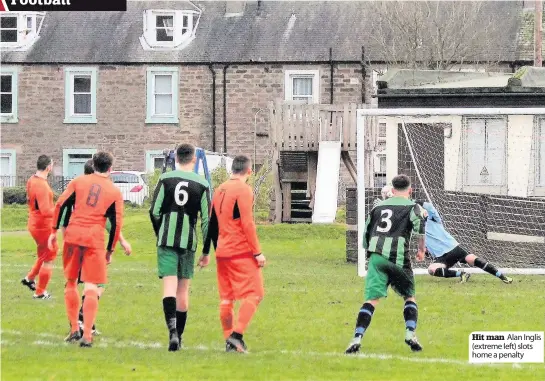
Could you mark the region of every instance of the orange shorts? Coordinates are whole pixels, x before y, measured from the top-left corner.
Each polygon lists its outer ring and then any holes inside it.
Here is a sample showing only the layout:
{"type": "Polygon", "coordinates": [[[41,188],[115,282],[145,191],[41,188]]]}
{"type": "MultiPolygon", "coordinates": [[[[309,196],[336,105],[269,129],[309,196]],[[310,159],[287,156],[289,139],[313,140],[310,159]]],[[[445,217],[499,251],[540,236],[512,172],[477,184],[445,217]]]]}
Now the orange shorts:
{"type": "Polygon", "coordinates": [[[107,268],[106,253],[104,249],[90,248],[68,243],[64,243],[63,256],[63,263],[65,278],[68,280],[77,280],[81,270],[81,281],[96,284],[103,284],[107,283],[107,268]]]}
{"type": "Polygon", "coordinates": [[[243,257],[234,259],[221,258],[217,258],[217,274],[219,295],[221,300],[240,300],[252,296],[263,298],[264,294],[264,289],[262,272],[254,257],[243,257]]]}
{"type": "Polygon", "coordinates": [[[48,262],[53,261],[56,257],[58,248],[52,251],[48,249],[48,240],[51,233],[51,229],[30,229],[29,231],[31,235],[35,241],[37,245],[37,253],[38,259],[43,260],[41,261],[48,262]]]}

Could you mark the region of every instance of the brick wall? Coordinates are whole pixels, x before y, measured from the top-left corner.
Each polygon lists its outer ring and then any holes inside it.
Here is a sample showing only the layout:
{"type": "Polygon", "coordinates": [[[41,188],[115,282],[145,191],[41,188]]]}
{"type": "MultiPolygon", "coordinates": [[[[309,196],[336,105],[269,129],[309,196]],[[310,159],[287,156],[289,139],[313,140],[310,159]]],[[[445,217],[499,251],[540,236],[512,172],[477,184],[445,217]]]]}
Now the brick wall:
{"type": "MultiPolygon", "coordinates": [[[[145,170],[145,151],[169,148],[182,141],[190,142],[207,149],[212,149],[212,74],[207,66],[179,66],[179,99],[180,125],[168,125],[146,124],[146,66],[99,66],[98,75],[97,112],[98,124],[64,124],[64,65],[24,65],[19,68],[18,108],[19,124],[3,124],[1,128],[2,148],[14,148],[17,152],[17,176],[33,173],[38,154],[51,154],[56,163],[54,173],[62,176],[62,149],[86,148],[111,151],[116,157],[116,168],[128,170],[145,170]]],[[[254,132],[254,115],[260,109],[265,110],[258,114],[257,132],[268,133],[268,102],[284,97],[284,69],[320,69],[320,101],[328,104],[330,100],[330,69],[328,65],[230,65],[227,70],[227,150],[229,154],[243,153],[253,156],[254,132]]],[[[361,103],[361,69],[359,65],[336,65],[334,72],[334,103],[354,102],[361,103]]],[[[216,66],[216,149],[221,152],[223,145],[223,66],[216,66]]],[[[257,163],[262,162],[269,142],[267,137],[257,137],[257,163]]],[[[343,170],[343,177],[350,181],[343,170]]]]}

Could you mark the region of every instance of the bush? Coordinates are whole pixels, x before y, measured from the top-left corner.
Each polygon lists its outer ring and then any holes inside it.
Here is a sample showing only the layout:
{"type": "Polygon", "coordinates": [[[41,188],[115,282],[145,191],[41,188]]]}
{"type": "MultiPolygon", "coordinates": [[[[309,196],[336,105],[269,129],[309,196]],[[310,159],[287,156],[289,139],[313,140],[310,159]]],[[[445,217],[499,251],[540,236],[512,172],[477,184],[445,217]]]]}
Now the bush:
{"type": "Polygon", "coordinates": [[[18,186],[20,187],[11,187],[3,188],[3,200],[4,204],[16,204],[23,205],[27,203],[26,187],[18,186]]]}

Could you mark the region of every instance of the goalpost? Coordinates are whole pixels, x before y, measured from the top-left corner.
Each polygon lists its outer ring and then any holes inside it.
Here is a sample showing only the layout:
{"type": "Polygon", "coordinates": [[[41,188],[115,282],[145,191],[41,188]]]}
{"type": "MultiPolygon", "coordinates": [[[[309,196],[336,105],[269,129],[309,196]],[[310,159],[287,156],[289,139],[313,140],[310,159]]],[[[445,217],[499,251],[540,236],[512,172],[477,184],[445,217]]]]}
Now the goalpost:
{"type": "MultiPolygon", "coordinates": [[[[380,189],[369,183],[365,155],[370,153],[366,147],[367,132],[372,124],[386,123],[386,174],[388,184],[397,173],[408,174],[413,184],[413,198],[433,203],[441,216],[446,228],[466,250],[495,264],[505,273],[532,274],[545,274],[545,108],[394,108],[390,109],[359,109],[357,113],[358,237],[358,276],[366,276],[366,253],[363,247],[364,222],[375,200],[380,197],[380,189]]],[[[415,261],[416,239],[411,240],[411,259],[415,274],[426,274],[431,258],[419,263],[415,261]]],[[[458,264],[454,268],[462,268],[469,273],[481,270],[458,264]]]]}

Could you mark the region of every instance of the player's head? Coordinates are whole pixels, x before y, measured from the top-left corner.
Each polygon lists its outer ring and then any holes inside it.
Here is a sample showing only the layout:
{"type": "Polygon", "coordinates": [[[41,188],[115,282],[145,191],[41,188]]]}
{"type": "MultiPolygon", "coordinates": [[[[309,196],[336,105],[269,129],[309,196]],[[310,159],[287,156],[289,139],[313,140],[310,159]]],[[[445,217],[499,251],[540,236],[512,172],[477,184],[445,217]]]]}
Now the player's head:
{"type": "Polygon", "coordinates": [[[244,155],[238,155],[233,159],[231,171],[233,176],[248,178],[251,174],[251,161],[249,157],[244,155]]]}
{"type": "Polygon", "coordinates": [[[176,149],[176,161],[179,165],[184,166],[196,163],[196,153],[195,155],[196,150],[194,145],[187,143],[179,145],[176,149]]]}
{"type": "Polygon", "coordinates": [[[37,161],[37,170],[40,171],[48,173],[52,171],[52,168],[53,164],[52,160],[49,156],[45,155],[40,155],[37,161]]]}
{"type": "Polygon", "coordinates": [[[101,151],[93,155],[92,166],[95,172],[101,173],[105,174],[110,172],[112,168],[113,162],[113,156],[109,153],[101,151]]]}
{"type": "Polygon", "coordinates": [[[391,197],[393,197],[392,186],[390,185],[386,185],[382,188],[381,193],[382,199],[385,200],[391,197]]]}
{"type": "Polygon", "coordinates": [[[91,159],[87,161],[84,166],[84,174],[87,175],[92,174],[95,172],[93,166],[93,160],[91,159]]]}
{"type": "Polygon", "coordinates": [[[403,174],[399,174],[392,179],[392,187],[393,187],[392,191],[393,195],[398,196],[405,197],[409,197],[412,192],[411,181],[408,176],[403,174]]]}

